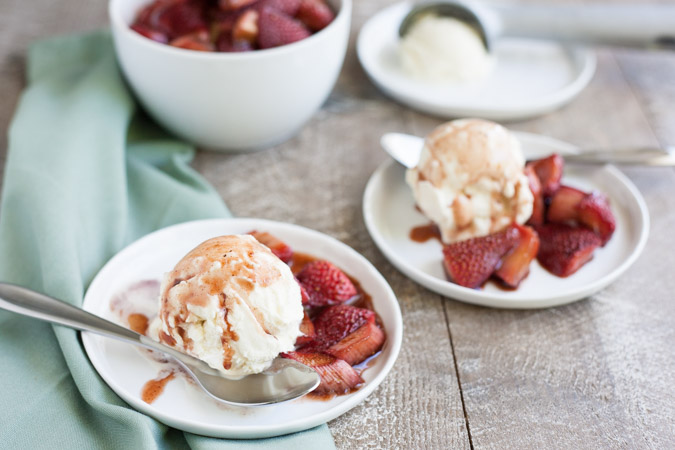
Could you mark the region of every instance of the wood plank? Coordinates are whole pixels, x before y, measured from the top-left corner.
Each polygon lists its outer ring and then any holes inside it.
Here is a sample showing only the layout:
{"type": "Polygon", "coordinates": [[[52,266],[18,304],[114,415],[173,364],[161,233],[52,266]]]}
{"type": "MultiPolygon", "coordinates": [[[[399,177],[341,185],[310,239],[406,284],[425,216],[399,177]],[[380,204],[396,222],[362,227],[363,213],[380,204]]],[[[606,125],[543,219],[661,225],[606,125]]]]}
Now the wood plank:
{"type": "MultiPolygon", "coordinates": [[[[476,448],[579,448],[609,447],[666,448],[675,444],[675,398],[668,378],[675,368],[675,355],[671,350],[675,344],[672,320],[675,307],[671,299],[675,282],[666,263],[673,248],[668,231],[675,227],[675,200],[671,194],[675,188],[675,178],[671,169],[633,169],[625,170],[644,195],[652,216],[651,238],[642,257],[621,279],[592,298],[572,305],[541,311],[501,311],[470,306],[451,301],[446,303],[472,440],[476,448]]],[[[670,64],[666,59],[652,56],[646,65],[643,56],[638,62],[622,59],[621,63],[632,84],[627,83],[612,54],[602,51],[597,76],[587,90],[574,102],[559,112],[515,126],[519,129],[548,133],[581,145],[611,146],[657,144],[650,120],[660,123],[659,132],[662,140],[670,139],[675,128],[667,123],[668,109],[658,103],[673,105],[675,93],[664,93],[658,88],[673,79],[670,64]]]]}

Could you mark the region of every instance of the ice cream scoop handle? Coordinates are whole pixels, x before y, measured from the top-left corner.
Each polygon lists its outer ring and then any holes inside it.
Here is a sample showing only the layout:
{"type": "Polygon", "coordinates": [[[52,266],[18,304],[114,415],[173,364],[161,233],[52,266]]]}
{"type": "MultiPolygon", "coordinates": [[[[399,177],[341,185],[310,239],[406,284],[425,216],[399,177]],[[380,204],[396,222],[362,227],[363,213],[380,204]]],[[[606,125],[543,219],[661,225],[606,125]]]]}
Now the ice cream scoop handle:
{"type": "Polygon", "coordinates": [[[494,5],[501,28],[497,33],[507,36],[549,39],[592,44],[629,46],[634,47],[659,47],[675,49],[675,5],[641,5],[637,4],[627,5],[538,5],[534,4],[522,5],[499,5],[494,5]]]}

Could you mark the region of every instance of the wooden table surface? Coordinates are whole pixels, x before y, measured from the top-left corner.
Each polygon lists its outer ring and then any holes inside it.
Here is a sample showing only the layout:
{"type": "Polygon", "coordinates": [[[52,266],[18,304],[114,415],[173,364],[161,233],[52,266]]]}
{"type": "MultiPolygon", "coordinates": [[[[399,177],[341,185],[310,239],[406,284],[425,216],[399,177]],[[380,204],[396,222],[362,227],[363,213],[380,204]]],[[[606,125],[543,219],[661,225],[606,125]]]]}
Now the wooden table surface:
{"type": "MultiPolygon", "coordinates": [[[[468,305],[439,296],[412,282],[392,267],[374,245],[365,228],[361,212],[362,193],[369,176],[386,157],[377,144],[380,135],[391,130],[423,135],[442,122],[392,102],[373,87],[360,67],[354,51],[355,37],[363,22],[391,0],[355,0],[351,43],[340,79],[329,100],[297,137],[276,148],[254,154],[228,155],[200,152],[194,165],[216,187],[235,215],[267,218],[300,224],[335,236],[366,256],[384,275],[398,296],[405,326],[402,350],[396,365],[384,383],[364,403],[329,424],[338,448],[656,448],[675,448],[675,390],[671,384],[675,370],[675,275],[675,247],[671,239],[675,224],[675,172],[671,169],[632,168],[624,170],[646,198],[651,217],[651,234],[644,253],[620,280],[593,297],[564,307],[530,311],[497,310],[468,305]]],[[[508,124],[513,129],[545,134],[582,146],[675,145],[675,54],[599,49],[599,64],[594,79],[575,101],[557,112],[527,121],[508,124]]],[[[81,0],[1,0],[0,9],[0,167],[4,165],[7,144],[6,131],[24,82],[24,56],[28,43],[40,38],[106,26],[106,2],[81,0]]]]}

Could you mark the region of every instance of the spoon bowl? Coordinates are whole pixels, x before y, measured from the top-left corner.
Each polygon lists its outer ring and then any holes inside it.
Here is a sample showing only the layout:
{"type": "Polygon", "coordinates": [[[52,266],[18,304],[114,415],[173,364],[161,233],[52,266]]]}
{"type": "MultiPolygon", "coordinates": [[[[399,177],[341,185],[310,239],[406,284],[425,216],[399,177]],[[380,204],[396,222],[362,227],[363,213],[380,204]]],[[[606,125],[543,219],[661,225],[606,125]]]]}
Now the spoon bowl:
{"type": "Polygon", "coordinates": [[[292,400],[308,393],[315,389],[320,383],[320,378],[316,371],[305,365],[293,360],[277,357],[266,371],[236,379],[230,378],[200,360],[125,328],[64,302],[20,286],[0,282],[0,308],[41,320],[84,331],[88,331],[161,352],[173,357],[208,395],[220,402],[238,406],[256,406],[272,404],[292,400]]]}

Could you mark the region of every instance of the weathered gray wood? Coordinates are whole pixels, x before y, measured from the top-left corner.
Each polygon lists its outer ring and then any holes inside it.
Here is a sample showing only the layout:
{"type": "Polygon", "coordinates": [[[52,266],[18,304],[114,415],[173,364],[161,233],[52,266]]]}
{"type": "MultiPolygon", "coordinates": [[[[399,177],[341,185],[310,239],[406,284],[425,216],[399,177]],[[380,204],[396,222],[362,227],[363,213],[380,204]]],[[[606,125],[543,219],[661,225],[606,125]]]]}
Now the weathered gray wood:
{"type": "MultiPolygon", "coordinates": [[[[199,154],[194,165],[213,183],[236,215],[263,217],[301,224],[336,236],[362,253],[380,269],[398,295],[404,317],[405,332],[402,353],[391,375],[367,401],[329,424],[339,448],[544,448],[607,447],[666,448],[675,446],[675,395],[669,379],[675,370],[675,334],[673,330],[675,278],[671,268],[675,260],[671,238],[675,223],[675,171],[634,169],[625,171],[645,195],[652,217],[651,236],[643,256],[623,278],[590,300],[550,310],[522,312],[485,309],[443,299],[416,285],[393,268],[375,248],[364,227],[361,212],[361,195],[369,175],[385,157],[377,145],[380,134],[395,130],[424,135],[441,121],[412,111],[384,97],[369,83],[354,54],[356,33],[365,20],[392,0],[361,0],[354,4],[352,41],[338,85],[325,106],[294,139],[274,149],[250,155],[199,154]]],[[[510,124],[511,128],[547,134],[583,146],[608,146],[675,143],[675,55],[604,50],[600,52],[598,72],[590,86],[576,100],[559,111],[536,119],[510,124]]],[[[28,43],[38,38],[100,27],[106,23],[105,2],[2,0],[0,10],[0,169],[5,161],[6,130],[23,83],[24,54],[28,43]]]]}

